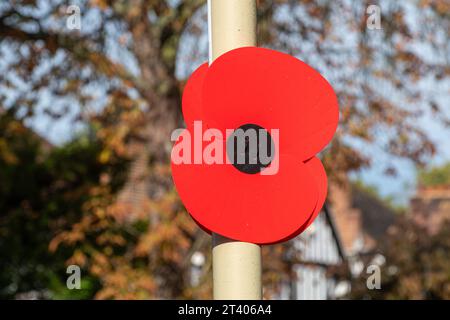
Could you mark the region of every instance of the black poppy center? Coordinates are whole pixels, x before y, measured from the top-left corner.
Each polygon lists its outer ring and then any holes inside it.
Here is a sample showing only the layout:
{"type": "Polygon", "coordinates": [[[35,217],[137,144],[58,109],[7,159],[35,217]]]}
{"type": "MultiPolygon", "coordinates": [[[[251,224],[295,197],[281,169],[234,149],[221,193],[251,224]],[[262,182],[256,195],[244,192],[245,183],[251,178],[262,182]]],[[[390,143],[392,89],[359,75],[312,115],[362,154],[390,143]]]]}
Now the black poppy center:
{"type": "Polygon", "coordinates": [[[249,174],[254,174],[258,173],[264,168],[269,166],[274,157],[275,150],[275,146],[271,136],[267,130],[260,126],[255,124],[244,124],[234,131],[227,141],[227,154],[234,167],[240,171],[249,174]]]}

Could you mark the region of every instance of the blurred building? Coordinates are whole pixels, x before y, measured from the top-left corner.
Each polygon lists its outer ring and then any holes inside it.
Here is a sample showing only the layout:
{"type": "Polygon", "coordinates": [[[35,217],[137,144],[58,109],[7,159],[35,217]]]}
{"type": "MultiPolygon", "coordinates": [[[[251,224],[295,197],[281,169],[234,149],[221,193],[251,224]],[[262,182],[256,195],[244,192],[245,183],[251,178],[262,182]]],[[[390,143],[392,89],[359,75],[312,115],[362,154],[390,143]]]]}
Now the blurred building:
{"type": "Polygon", "coordinates": [[[338,299],[345,296],[350,290],[350,278],[363,272],[368,264],[383,263],[383,256],[377,255],[377,261],[373,261],[373,254],[377,248],[377,244],[386,233],[388,228],[395,222],[395,212],[376,196],[354,185],[331,185],[329,192],[329,201],[313,224],[300,236],[294,240],[294,247],[299,251],[302,262],[294,266],[294,272],[297,279],[289,286],[285,286],[280,295],[281,299],[321,300],[328,299],[338,299]]]}
{"type": "Polygon", "coordinates": [[[322,211],[311,226],[300,236],[294,240],[293,248],[299,252],[301,263],[294,265],[293,270],[296,281],[291,284],[289,299],[312,300],[321,300],[338,298],[348,292],[348,284],[339,280],[337,269],[347,271],[348,267],[344,249],[332,214],[328,205],[325,205],[322,211]]]}

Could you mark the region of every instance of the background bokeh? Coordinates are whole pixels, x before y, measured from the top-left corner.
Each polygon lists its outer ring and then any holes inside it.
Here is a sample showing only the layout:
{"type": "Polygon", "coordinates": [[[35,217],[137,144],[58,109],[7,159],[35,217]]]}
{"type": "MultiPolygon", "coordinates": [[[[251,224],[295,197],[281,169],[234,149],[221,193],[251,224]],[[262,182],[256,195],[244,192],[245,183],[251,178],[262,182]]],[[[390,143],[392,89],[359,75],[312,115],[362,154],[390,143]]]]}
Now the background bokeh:
{"type": "MultiPolygon", "coordinates": [[[[211,297],[211,240],[192,221],[179,200],[171,179],[169,161],[171,147],[170,132],[182,126],[181,96],[186,77],[208,57],[206,0],[98,0],[72,1],[7,0],[0,2],[0,299],[150,299],[211,297]],[[68,290],[66,267],[74,264],[81,267],[81,290],[68,290]],[[80,28],[73,28],[79,12],[80,28]]],[[[335,139],[321,155],[331,181],[326,213],[308,232],[291,242],[263,248],[265,298],[302,298],[301,288],[332,281],[334,289],[310,298],[450,299],[450,229],[446,221],[450,218],[450,89],[450,0],[371,1],[341,0],[258,0],[258,44],[292,54],[320,71],[332,85],[339,97],[340,125],[335,139]],[[315,244],[338,252],[339,260],[324,264],[306,253],[315,244]],[[381,270],[381,289],[368,289],[368,268],[373,264],[381,270]],[[323,271],[322,278],[307,284],[298,271],[315,267],[323,271]],[[381,13],[380,28],[373,28],[371,12],[366,10],[375,4],[381,13]],[[319,237],[321,230],[331,230],[333,238],[319,237]]]]}

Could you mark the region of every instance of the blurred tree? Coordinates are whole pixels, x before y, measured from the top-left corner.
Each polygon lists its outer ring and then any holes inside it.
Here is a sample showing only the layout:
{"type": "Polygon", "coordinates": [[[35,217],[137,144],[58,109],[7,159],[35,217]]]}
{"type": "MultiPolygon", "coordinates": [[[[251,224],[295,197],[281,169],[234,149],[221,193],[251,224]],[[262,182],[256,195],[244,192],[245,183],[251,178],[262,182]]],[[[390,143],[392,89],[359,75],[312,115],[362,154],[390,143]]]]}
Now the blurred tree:
{"type": "Polygon", "coordinates": [[[450,299],[450,223],[448,222],[443,225],[438,233],[428,236],[428,232],[409,219],[403,217],[390,231],[384,243],[379,249],[384,256],[386,261],[381,267],[381,289],[369,290],[366,285],[367,278],[371,275],[364,272],[353,281],[351,298],[362,299],[450,299]]]}
{"type": "MultiPolygon", "coordinates": [[[[0,54],[2,58],[0,81],[0,101],[4,110],[12,111],[16,118],[25,121],[41,112],[56,119],[75,113],[75,120],[92,126],[101,147],[97,161],[104,166],[118,158],[132,159],[125,187],[117,194],[111,191],[117,180],[116,171],[91,190],[92,194],[83,202],[81,215],[73,224],[62,227],[49,246],[52,252],[71,249],[71,262],[78,263],[99,279],[101,289],[95,293],[97,298],[204,297],[209,295],[208,272],[210,268],[209,241],[184,212],[172,185],[168,163],[171,146],[170,134],[174,128],[182,126],[180,107],[181,94],[185,76],[207,58],[206,47],[201,51],[205,39],[206,13],[204,0],[169,1],[137,0],[103,0],[77,1],[81,14],[81,31],[67,28],[67,9],[71,1],[12,0],[0,3],[0,54]],[[191,256],[196,252],[203,252],[207,257],[201,271],[201,279],[194,291],[191,285],[191,256]],[[138,239],[134,242],[116,234],[117,228],[126,231],[138,239]]],[[[337,137],[324,158],[328,170],[335,176],[370,164],[370,158],[358,144],[378,146],[382,152],[409,158],[421,164],[434,152],[434,146],[414,120],[429,107],[445,122],[439,101],[419,84],[422,78],[443,81],[449,76],[448,54],[449,1],[379,1],[382,11],[382,30],[369,30],[366,26],[368,1],[313,1],[259,0],[259,38],[262,44],[297,55],[327,76],[339,96],[342,122],[337,137]],[[424,57],[417,46],[425,47],[433,54],[424,57]],[[384,132],[384,139],[377,139],[380,132],[384,132]]],[[[268,270],[280,270],[270,264],[279,258],[266,259],[268,270]]],[[[267,249],[265,254],[278,255],[282,250],[267,249]]],[[[275,273],[264,278],[275,280],[275,273]]],[[[58,209],[61,217],[67,213],[58,209]]]]}
{"type": "MultiPolygon", "coordinates": [[[[51,239],[48,230],[47,219],[44,214],[38,218],[30,203],[37,202],[39,186],[45,180],[45,175],[42,171],[43,165],[37,161],[41,145],[37,137],[33,135],[17,121],[8,115],[0,117],[0,130],[2,134],[0,141],[0,191],[0,254],[2,258],[0,262],[0,297],[14,297],[16,293],[34,290],[38,291],[47,289],[49,273],[53,272],[46,267],[46,259],[49,255],[48,250],[48,243],[51,239]]],[[[59,257],[59,270],[64,264],[63,257],[59,257]]],[[[43,204],[39,202],[36,209],[42,211],[43,204]]]]}
{"type": "Polygon", "coordinates": [[[372,275],[364,272],[358,277],[353,280],[352,298],[362,299],[450,299],[450,222],[447,217],[448,207],[445,206],[446,197],[438,193],[434,198],[426,195],[421,195],[421,190],[425,190],[429,187],[442,187],[444,191],[449,186],[450,168],[449,164],[423,170],[417,175],[419,190],[414,201],[425,201],[420,205],[416,204],[411,206],[408,213],[398,217],[395,225],[391,226],[376,252],[371,253],[366,259],[372,263],[378,259],[374,258],[380,254],[384,256],[381,268],[381,290],[368,290],[366,284],[367,278],[372,275]],[[418,219],[418,215],[423,215],[423,220],[418,219]],[[443,205],[435,205],[442,201],[443,205]],[[436,220],[436,216],[440,216],[440,220],[436,220]]]}
{"type": "MultiPolygon", "coordinates": [[[[0,257],[0,297],[6,298],[21,297],[47,298],[52,297],[73,297],[84,298],[91,297],[100,285],[93,276],[83,277],[83,290],[67,291],[65,280],[66,272],[66,261],[73,255],[73,250],[63,250],[53,253],[48,250],[49,243],[61,229],[68,228],[79,221],[86,203],[93,200],[106,177],[112,174],[117,178],[108,191],[113,192],[123,185],[126,160],[100,163],[98,159],[102,148],[98,140],[83,135],[62,147],[54,147],[27,128],[10,113],[0,115],[0,182],[0,257]]],[[[107,196],[106,192],[101,196],[107,196]]]]}
{"type": "Polygon", "coordinates": [[[450,185],[450,162],[441,166],[433,167],[427,170],[422,170],[419,174],[419,185],[427,187],[440,186],[446,186],[450,185]]]}

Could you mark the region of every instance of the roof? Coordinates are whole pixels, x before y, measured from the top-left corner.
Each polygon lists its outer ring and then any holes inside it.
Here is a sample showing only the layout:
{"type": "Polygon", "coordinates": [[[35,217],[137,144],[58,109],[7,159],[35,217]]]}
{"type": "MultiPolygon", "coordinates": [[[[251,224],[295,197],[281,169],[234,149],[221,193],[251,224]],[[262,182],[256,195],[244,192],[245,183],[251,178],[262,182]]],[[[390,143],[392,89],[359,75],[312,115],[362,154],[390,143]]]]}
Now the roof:
{"type": "Polygon", "coordinates": [[[364,233],[377,241],[381,239],[385,235],[388,228],[390,226],[394,223],[396,216],[395,211],[376,197],[367,192],[358,188],[352,188],[352,203],[353,207],[359,209],[361,214],[361,226],[364,233]]]}

